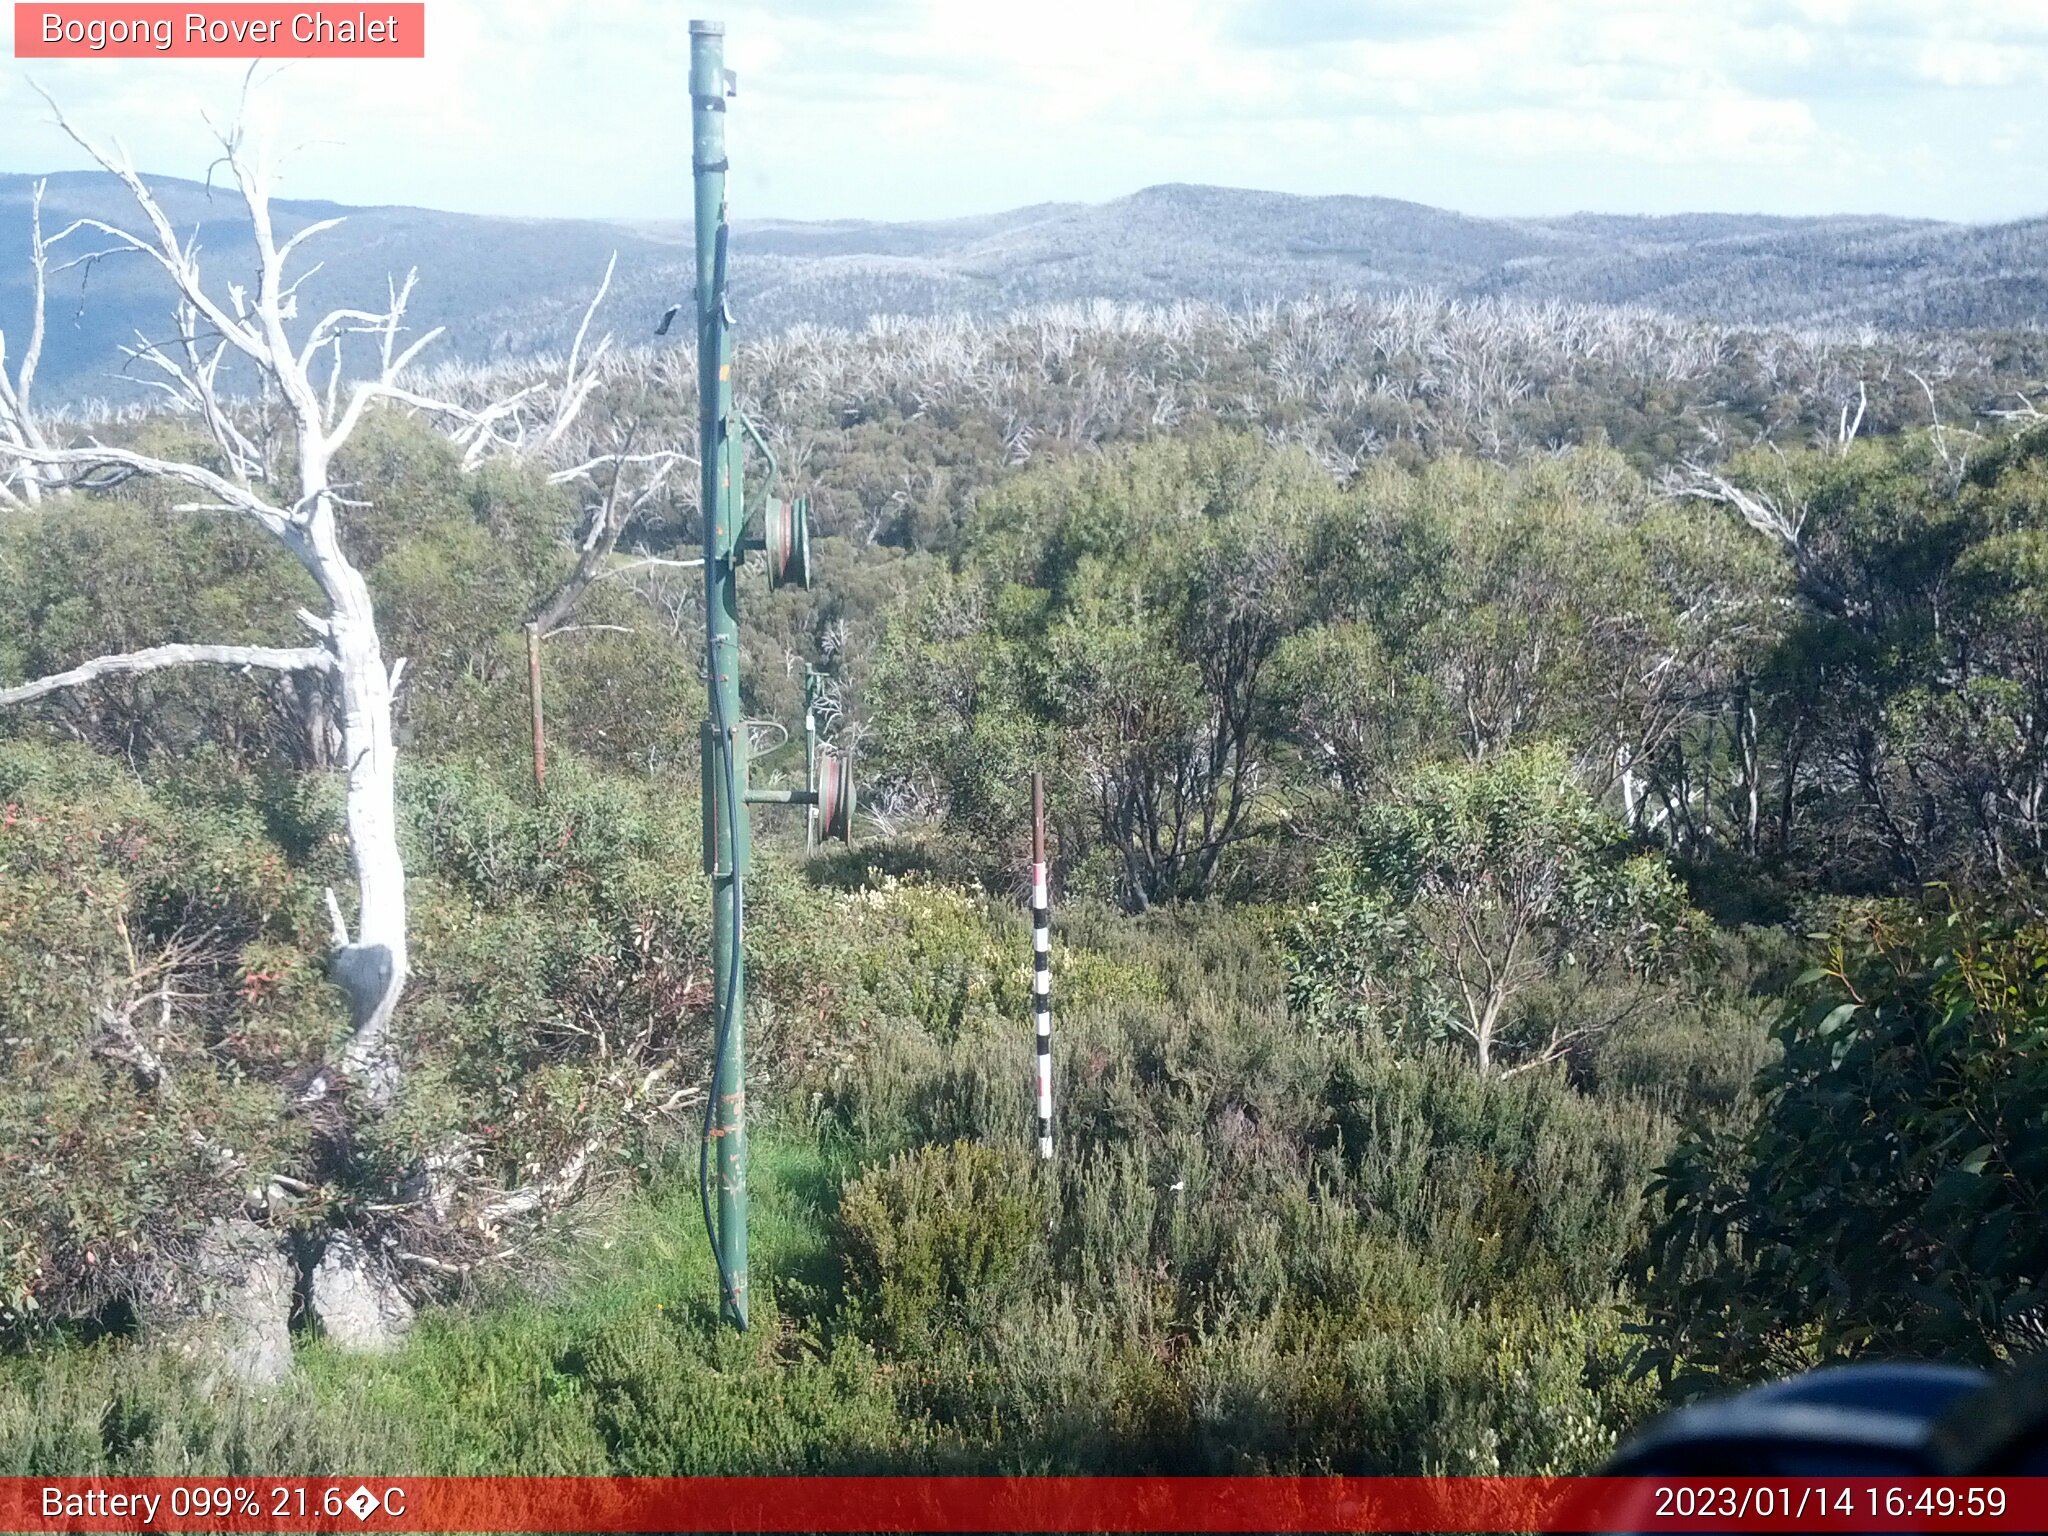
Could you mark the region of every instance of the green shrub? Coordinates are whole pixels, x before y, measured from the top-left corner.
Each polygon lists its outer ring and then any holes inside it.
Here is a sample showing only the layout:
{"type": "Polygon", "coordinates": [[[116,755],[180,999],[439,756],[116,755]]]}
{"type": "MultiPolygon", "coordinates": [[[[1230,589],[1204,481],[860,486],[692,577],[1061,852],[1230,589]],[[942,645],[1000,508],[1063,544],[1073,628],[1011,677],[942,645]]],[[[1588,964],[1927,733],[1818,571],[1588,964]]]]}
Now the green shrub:
{"type": "Polygon", "coordinates": [[[0,1330],[97,1312],[162,1278],[212,1217],[239,1213],[253,1188],[302,1155],[308,1129],[285,1113],[287,1077],[309,1055],[318,1056],[341,1012],[308,950],[321,925],[315,892],[251,832],[253,817],[166,807],[77,750],[0,743],[0,1330]]]}
{"type": "Polygon", "coordinates": [[[1554,1475],[1589,1472],[1612,1449],[1619,1429],[1647,1406],[1645,1392],[1621,1385],[1616,1363],[1624,1350],[1611,1319],[1513,1310],[1490,1313],[1449,1311],[1422,1318],[1397,1329],[1360,1329],[1340,1322],[1314,1328],[1295,1316],[1200,1339],[1189,1363],[1194,1407],[1192,1433],[1180,1471],[1216,1474],[1308,1472],[1360,1475],[1554,1475]]]}
{"type": "Polygon", "coordinates": [[[850,1302],[875,1338],[900,1355],[917,1355],[948,1331],[980,1336],[1003,1308],[1030,1290],[1043,1267],[1050,1193],[1023,1154],[957,1142],[903,1153],[847,1186],[841,1197],[839,1217],[850,1302]]]}
{"type": "Polygon", "coordinates": [[[1641,1225],[1641,1192],[1667,1139],[1663,1121],[1635,1105],[1587,1099],[1557,1080],[1528,1076],[1495,1083],[1476,1079],[1455,1058],[1431,1054],[1409,1059],[1373,1052],[1345,1055],[1333,1068],[1325,1094],[1331,1117],[1324,1137],[1347,1169],[1347,1188],[1377,1219],[1447,1264],[1450,1293],[1468,1305],[1492,1295],[1556,1296],[1577,1307],[1596,1304],[1641,1225]]]}
{"type": "Polygon", "coordinates": [[[1777,1031],[1783,1055],[1758,1075],[1753,1123],[1689,1134],[1658,1174],[1659,1221],[1642,1268],[1651,1360],[1663,1373],[1751,1376],[1866,1352],[1990,1361],[2006,1356],[2045,1303],[2040,1280],[2048,1247],[2039,1218],[2048,1172],[2048,928],[2014,925],[1958,909],[1939,916],[1870,915],[1837,931],[1802,981],[1777,1031]]]}
{"type": "MultiPolygon", "coordinates": [[[[95,1315],[172,1269],[208,1219],[242,1212],[254,1193],[274,1226],[380,1225],[424,1157],[457,1145],[468,1154],[471,1183],[515,1187],[596,1145],[597,1166],[653,1167],[693,1131],[658,1106],[692,1089],[708,1058],[708,904],[692,797],[661,783],[608,778],[565,758],[541,798],[512,774],[447,762],[410,763],[401,775],[400,810],[410,876],[413,972],[395,1025],[406,1081],[392,1112],[365,1120],[345,1153],[322,1140],[322,1120],[289,1109],[295,1087],[335,1050],[347,1013],[324,973],[328,941],[322,887],[347,880],[332,778],[198,760],[148,786],[87,751],[0,740],[0,1324],[12,1329],[95,1315]],[[304,1196],[269,1190],[273,1174],[306,1186],[304,1196]]],[[[788,869],[768,863],[751,894],[749,936],[763,1085],[830,1055],[848,1010],[827,1004],[832,906],[788,869]]]]}
{"type": "Polygon", "coordinates": [[[1402,1056],[1325,1037],[1286,1016],[1281,974],[1254,921],[1230,911],[1189,908],[1105,921],[1080,908],[1061,936],[1061,977],[1078,949],[1134,980],[1056,1013],[1059,1155],[1047,1180],[1030,1166],[1028,1018],[954,1036],[900,1023],[864,1053],[842,1100],[841,1133],[878,1132],[892,1159],[846,1187],[838,1220],[848,1271],[847,1320],[879,1350],[915,1404],[957,1439],[963,1466],[1050,1470],[1586,1470],[1650,1404],[1653,1389],[1629,1382],[1613,1277],[1641,1230],[1640,1191],[1667,1141],[1667,1122],[1638,1102],[1592,1099],[1557,1077],[1480,1078],[1449,1054],[1402,1056]]]}
{"type": "Polygon", "coordinates": [[[659,1313],[622,1317],[563,1361],[592,1401],[595,1424],[603,1437],[610,1470],[622,1475],[665,1476],[880,1473],[900,1469],[918,1450],[923,1436],[897,1413],[893,1387],[860,1340],[844,1336],[818,1355],[800,1349],[793,1357],[779,1355],[775,1309],[756,1300],[749,1337],[703,1328],[692,1318],[659,1313]]]}
{"type": "Polygon", "coordinates": [[[1562,751],[1530,746],[1470,764],[1429,766],[1415,771],[1395,795],[1361,805],[1343,843],[1325,860],[1314,901],[1285,929],[1291,1000],[1304,1015],[1334,1028],[1408,1044],[1451,1041],[1471,1050],[1479,1072],[1515,1070],[1584,1053],[1584,1043],[1625,1024],[1666,996],[1661,985],[1695,959],[1706,928],[1662,854],[1643,850],[1580,783],[1562,751]]]}

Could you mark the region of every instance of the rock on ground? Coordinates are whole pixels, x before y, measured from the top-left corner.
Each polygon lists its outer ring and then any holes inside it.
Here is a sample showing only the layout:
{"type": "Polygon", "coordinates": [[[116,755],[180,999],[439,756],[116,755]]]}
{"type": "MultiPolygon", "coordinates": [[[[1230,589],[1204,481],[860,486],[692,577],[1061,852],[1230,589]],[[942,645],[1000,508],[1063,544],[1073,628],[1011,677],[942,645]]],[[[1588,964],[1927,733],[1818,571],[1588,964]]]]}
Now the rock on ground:
{"type": "Polygon", "coordinates": [[[386,1266],[370,1255],[353,1235],[339,1234],[329,1239],[311,1275],[311,1306],[324,1334],[342,1348],[360,1352],[380,1352],[395,1347],[409,1330],[415,1313],[386,1266]]]}
{"type": "Polygon", "coordinates": [[[291,1366],[290,1318],[297,1270],[281,1238],[244,1217],[215,1219],[202,1234],[189,1267],[175,1275],[142,1308],[144,1326],[159,1330],[175,1350],[221,1375],[246,1385],[267,1385],[284,1378],[291,1366]]]}

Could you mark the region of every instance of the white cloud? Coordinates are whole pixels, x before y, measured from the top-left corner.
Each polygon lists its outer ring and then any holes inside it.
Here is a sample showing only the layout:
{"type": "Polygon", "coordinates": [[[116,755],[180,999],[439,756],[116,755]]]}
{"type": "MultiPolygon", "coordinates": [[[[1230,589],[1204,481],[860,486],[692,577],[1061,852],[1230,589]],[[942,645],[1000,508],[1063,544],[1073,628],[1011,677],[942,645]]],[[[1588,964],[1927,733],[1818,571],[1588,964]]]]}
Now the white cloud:
{"type": "MultiPolygon", "coordinates": [[[[742,80],[732,117],[736,207],[793,216],[940,216],[1050,198],[1101,198],[1167,178],[1404,195],[1483,212],[1642,206],[1855,206],[1962,216],[2010,216],[2048,203],[2041,148],[2048,140],[2048,0],[1965,8],[1949,0],[1470,0],[1048,0],[1010,8],[963,0],[756,0],[727,8],[728,53],[742,80]]],[[[313,140],[290,165],[288,192],[507,212],[680,216],[687,202],[686,10],[669,0],[428,0],[428,58],[414,62],[311,61],[288,68],[275,88],[292,139],[313,140]]],[[[37,64],[38,76],[84,124],[123,136],[150,168],[197,175],[211,157],[198,111],[233,101],[240,65],[153,60],[37,64]]],[[[0,64],[0,170],[77,164],[12,67],[0,64]]]]}

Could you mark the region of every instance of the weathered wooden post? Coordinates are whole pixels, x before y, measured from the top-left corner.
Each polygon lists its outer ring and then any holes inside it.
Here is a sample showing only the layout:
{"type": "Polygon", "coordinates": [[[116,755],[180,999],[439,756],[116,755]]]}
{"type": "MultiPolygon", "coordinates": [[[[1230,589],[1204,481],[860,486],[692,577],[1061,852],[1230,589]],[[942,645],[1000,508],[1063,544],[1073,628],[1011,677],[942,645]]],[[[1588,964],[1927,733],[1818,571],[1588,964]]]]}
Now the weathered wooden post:
{"type": "Polygon", "coordinates": [[[526,625],[533,767],[536,789],[544,789],[546,772],[546,745],[542,688],[541,632],[539,622],[533,621],[526,625]]]}

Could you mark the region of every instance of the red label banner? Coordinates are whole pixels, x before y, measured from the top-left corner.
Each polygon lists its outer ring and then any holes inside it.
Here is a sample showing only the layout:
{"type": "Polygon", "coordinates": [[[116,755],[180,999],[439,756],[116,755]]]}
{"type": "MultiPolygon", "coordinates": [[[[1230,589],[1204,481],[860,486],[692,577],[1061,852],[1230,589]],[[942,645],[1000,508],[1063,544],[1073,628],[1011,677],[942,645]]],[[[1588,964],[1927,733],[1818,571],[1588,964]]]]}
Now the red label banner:
{"type": "Polygon", "coordinates": [[[788,1478],[429,1478],[338,1476],[326,1478],[0,1479],[0,1532],[60,1532],[1007,1532],[1896,1532],[2048,1530],[2048,1479],[1351,1478],[802,1477],[788,1478]]]}
{"type": "Polygon", "coordinates": [[[16,58],[423,58],[425,54],[425,3],[378,3],[370,4],[320,6],[261,3],[142,4],[22,3],[14,4],[14,51],[16,58]]]}

